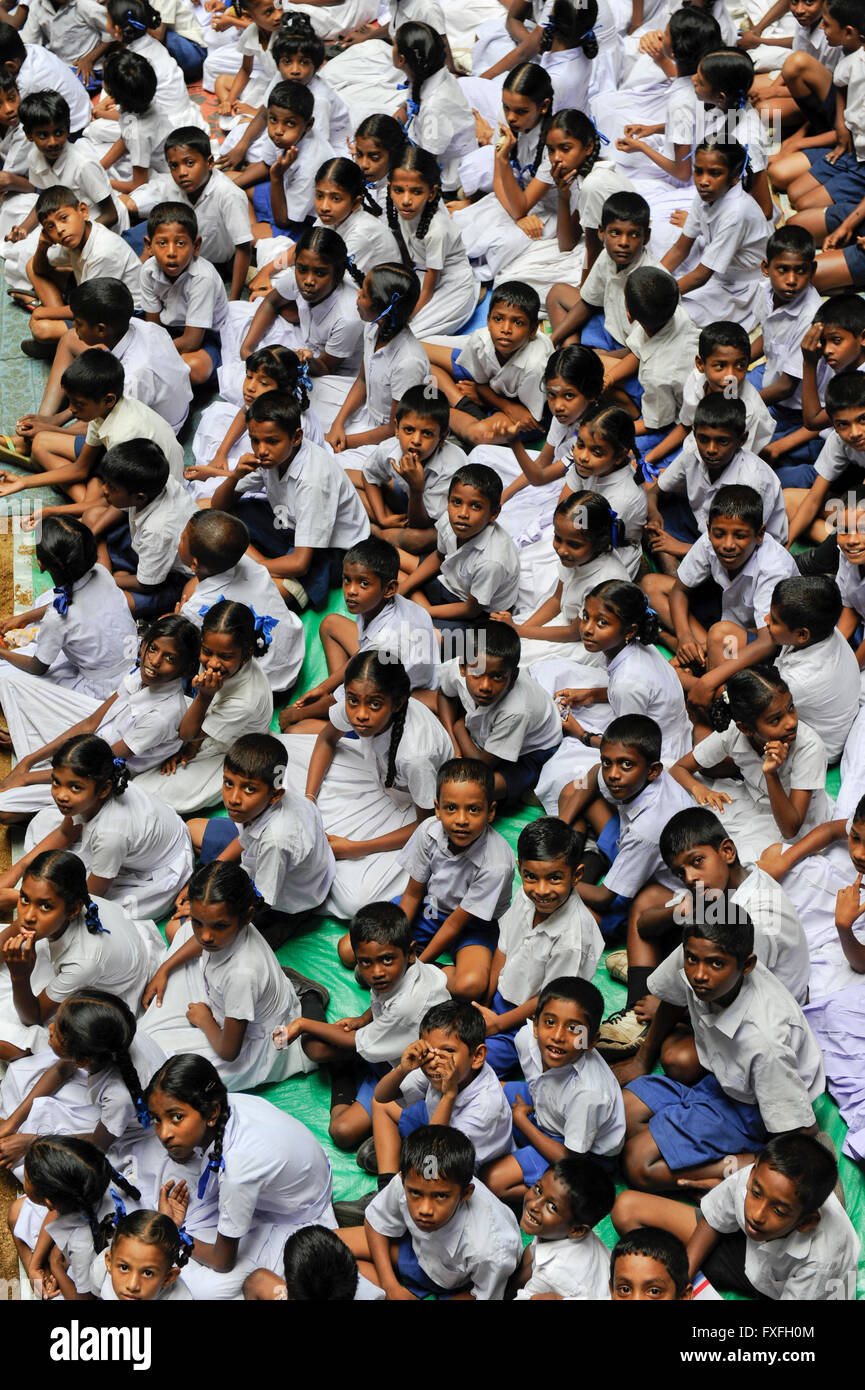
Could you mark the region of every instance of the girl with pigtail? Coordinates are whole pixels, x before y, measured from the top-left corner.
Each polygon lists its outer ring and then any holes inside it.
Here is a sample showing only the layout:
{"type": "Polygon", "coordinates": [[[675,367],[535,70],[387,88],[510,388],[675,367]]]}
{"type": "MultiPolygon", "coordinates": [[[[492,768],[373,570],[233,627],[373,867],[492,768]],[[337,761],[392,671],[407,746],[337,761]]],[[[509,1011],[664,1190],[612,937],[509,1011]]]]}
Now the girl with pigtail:
{"type": "MultiPolygon", "coordinates": [[[[403,126],[391,116],[376,113],[361,121],[354,133],[353,151],[355,161],[363,172],[369,194],[384,212],[386,204],[389,174],[397,158],[408,143],[403,126]]],[[[391,59],[388,54],[388,62],[393,72],[391,59]]]]}
{"type": "Polygon", "coordinates": [[[192,1240],[183,1227],[179,1228],[169,1217],[155,1211],[139,1210],[120,1217],[116,1225],[109,1249],[104,1252],[104,1265],[98,1256],[94,1262],[91,1273],[91,1289],[101,1301],[131,1300],[136,1301],[192,1301],[192,1294],[180,1274],[190,1258],[192,1240]]]}
{"type": "Polygon", "coordinates": [[[236,1299],[251,1268],[259,1266],[280,1272],[285,1240],[294,1229],[314,1222],[335,1229],[330,1165],[322,1147],[305,1126],[261,1096],[233,1092],[229,1105],[227,1089],[211,1061],[190,1052],[169,1059],[150,1080],[146,1095],[151,1123],[149,1142],[136,1149],[136,1175],[145,1201],[188,1231],[193,1243],[183,1277],[195,1299],[236,1299]]]}
{"type": "Polygon", "coordinates": [[[394,115],[402,122],[407,136],[438,159],[441,170],[441,181],[446,197],[454,193],[460,184],[459,167],[461,158],[475,148],[477,144],[474,113],[457,79],[447,68],[447,48],[443,34],[435,32],[429,23],[413,22],[401,23],[394,34],[393,65],[405,75],[408,94],[402,107],[394,115]]]}
{"type": "Polygon", "coordinates": [[[7,1219],[21,1262],[38,1297],[84,1300],[92,1297],[90,1278],[94,1255],[102,1252],[126,1211],[126,1201],[138,1202],[141,1192],[113,1167],[103,1153],[90,1142],[71,1136],[40,1136],[35,1139],[24,1160],[23,1181],[25,1195],[11,1204],[7,1219]]]}
{"type": "Polygon", "coordinates": [[[325,908],[341,917],[351,917],[364,903],[395,897],[405,886],[406,874],[397,861],[399,852],[419,824],[434,812],[436,769],[454,754],[450,737],[427,705],[410,697],[410,678],[400,661],[387,660],[374,649],[355,654],[345,668],[344,683],[323,729],[317,720],[311,727],[301,722],[284,738],[292,780],[306,773],[306,796],[317,802],[338,867],[325,908]]]}
{"type": "Polygon", "coordinates": [[[613,161],[603,157],[605,139],[591,118],[580,109],[558,110],[550,122],[546,137],[551,174],[557,190],[556,239],[559,251],[564,254],[572,252],[583,238],[585,247],[584,265],[579,278],[583,280],[602,250],[600,231],[603,205],[612,193],[634,190],[630,180],[616,168],[613,161]]]}

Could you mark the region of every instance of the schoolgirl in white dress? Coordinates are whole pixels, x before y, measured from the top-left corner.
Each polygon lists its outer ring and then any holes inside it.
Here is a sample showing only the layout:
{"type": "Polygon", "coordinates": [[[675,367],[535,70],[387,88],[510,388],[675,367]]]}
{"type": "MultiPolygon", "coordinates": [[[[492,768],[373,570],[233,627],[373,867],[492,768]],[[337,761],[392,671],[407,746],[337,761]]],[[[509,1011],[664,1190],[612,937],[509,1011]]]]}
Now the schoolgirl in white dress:
{"type": "Polygon", "coordinates": [[[369,194],[384,212],[386,206],[389,174],[398,156],[408,143],[403,126],[391,116],[377,113],[362,120],[355,131],[353,146],[355,161],[363,172],[369,194]]]}
{"type": "Polygon", "coordinates": [[[192,1242],[185,1230],[179,1230],[170,1217],[155,1211],[138,1210],[118,1219],[109,1249],[94,1259],[91,1270],[91,1290],[100,1301],[119,1301],[123,1300],[175,1302],[192,1300],[193,1295],[180,1275],[188,1261],[192,1242]]]}
{"type": "Polygon", "coordinates": [[[445,12],[438,0],[392,0],[388,7],[390,12],[388,22],[327,61],[327,80],[348,106],[355,126],[384,111],[395,111],[400,104],[403,75],[393,64],[392,53],[393,36],[401,25],[410,21],[427,24],[436,34],[444,36],[446,32],[445,12]]]}
{"type": "Polygon", "coordinates": [[[441,171],[441,187],[447,192],[454,192],[459,184],[460,159],[478,146],[473,111],[457,80],[446,68],[447,51],[444,36],[436,32],[426,23],[411,21],[400,25],[394,34],[393,65],[403,73],[408,93],[404,104],[406,112],[404,124],[407,137],[437,157],[441,171]]]}

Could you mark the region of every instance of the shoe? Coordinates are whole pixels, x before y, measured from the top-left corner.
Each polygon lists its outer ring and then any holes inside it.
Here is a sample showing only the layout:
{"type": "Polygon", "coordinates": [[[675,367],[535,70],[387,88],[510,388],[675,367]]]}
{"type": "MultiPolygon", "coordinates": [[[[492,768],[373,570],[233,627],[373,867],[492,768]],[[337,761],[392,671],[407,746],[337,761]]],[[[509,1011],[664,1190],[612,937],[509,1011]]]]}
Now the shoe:
{"type": "Polygon", "coordinates": [[[628,960],[626,948],[608,952],[604,959],[604,964],[610,978],[622,984],[627,985],[628,977],[628,960]]]}
{"type": "Polygon", "coordinates": [[[377,1194],[375,1190],[358,1199],[333,1202],[333,1209],[339,1227],[363,1226],[366,1210],[377,1194]]]}
{"type": "Polygon", "coordinates": [[[361,1143],[355,1157],[356,1165],[365,1172],[374,1176],[378,1174],[378,1164],[375,1149],[374,1138],[370,1136],[361,1143]]]}
{"type": "Polygon", "coordinates": [[[297,580],[286,578],[281,581],[286,591],[285,600],[288,607],[299,614],[303,613],[309,605],[308,595],[302,584],[297,580]]]}
{"type": "Polygon", "coordinates": [[[330,1000],[330,991],[320,982],[305,976],[290,967],[282,966],[283,973],[293,986],[299,998],[305,993],[312,992],[320,998],[322,1006],[326,1010],[330,1000]]]}
{"type": "MultiPolygon", "coordinates": [[[[834,1157],[837,1163],[837,1151],[834,1142],[829,1134],[825,1131],[819,1130],[815,1136],[816,1140],[834,1157]]],[[[834,1194],[844,1209],[846,1210],[846,1196],[842,1179],[841,1180],[840,1171],[834,1190],[834,1194]]]]}
{"type": "Polygon", "coordinates": [[[633,1056],[638,1050],[649,1030],[650,1022],[640,1022],[633,1009],[623,1008],[610,1015],[603,1023],[599,1031],[598,1052],[609,1062],[616,1062],[633,1056]]]}
{"type": "Polygon", "coordinates": [[[21,351],[28,357],[35,360],[50,361],[54,358],[57,347],[57,341],[43,341],[29,338],[21,341],[21,351]]]}

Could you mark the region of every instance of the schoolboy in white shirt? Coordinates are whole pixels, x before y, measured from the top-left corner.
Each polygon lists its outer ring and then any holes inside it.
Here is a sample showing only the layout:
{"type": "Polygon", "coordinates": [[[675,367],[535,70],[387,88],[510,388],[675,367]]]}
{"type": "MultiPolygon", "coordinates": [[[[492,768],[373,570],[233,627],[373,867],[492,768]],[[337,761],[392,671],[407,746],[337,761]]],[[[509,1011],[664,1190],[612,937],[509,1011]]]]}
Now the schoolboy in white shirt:
{"type": "Polygon", "coordinates": [[[107,507],[128,512],[129,544],[124,531],[107,534],[107,551],[116,582],[126,593],[130,607],[137,616],[156,616],[173,608],[190,573],[178,555],[179,538],[189,518],[196,510],[194,499],[171,474],[168,463],[158,446],[149,441],[138,439],[111,448],[96,465],[95,474],[101,481],[107,507]]]}
{"type": "Polygon", "coordinates": [[[170,334],[184,367],[189,371],[192,386],[206,385],[221,364],[220,334],[227,314],[228,302],[222,281],[214,266],[199,256],[201,242],[195,214],[182,203],[161,203],[154,208],[148,219],[145,247],[151,254],[141,268],[141,300],[147,321],[164,325],[170,334]]]}
{"type": "Polygon", "coordinates": [[[600,1164],[585,1156],[571,1155],[550,1165],[524,1196],[521,1230],[533,1238],[526,1248],[515,1281],[517,1302],[536,1298],[609,1301],[609,1251],[594,1229],[611,1211],[615,1195],[615,1185],[611,1176],[600,1164]]]}

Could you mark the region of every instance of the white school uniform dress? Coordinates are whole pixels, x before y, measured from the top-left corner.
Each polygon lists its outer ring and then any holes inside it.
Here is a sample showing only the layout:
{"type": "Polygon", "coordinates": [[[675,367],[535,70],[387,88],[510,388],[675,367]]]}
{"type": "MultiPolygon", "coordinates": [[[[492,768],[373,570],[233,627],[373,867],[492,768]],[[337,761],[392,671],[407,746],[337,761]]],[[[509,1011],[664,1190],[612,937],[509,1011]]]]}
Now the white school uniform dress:
{"type": "MultiPolygon", "coordinates": [[[[723,791],[731,798],[731,804],[725,804],[720,818],[743,858],[758,859],[766,847],[782,838],[771,809],[762,768],[763,755],[755,750],[746,736],[732,722],[726,731],[712,733],[695,745],[692,751],[699,768],[712,768],[729,757],[742,775],[742,781],[717,777],[708,783],[714,790],[723,791]]],[[[832,804],[825,791],[827,760],[825,746],[817,734],[800,720],[795,740],[777,774],[787,795],[793,788],[812,791],[809,806],[797,839],[832,817],[832,804]]]]}
{"type": "Polygon", "coordinates": [[[762,321],[763,343],[766,360],[762,384],[764,388],[771,385],[785,373],[794,379],[794,388],[781,404],[792,409],[801,409],[801,386],[803,374],[802,339],[822,302],[819,292],[810,284],[789,303],[775,306],[772,286],[767,280],[762,321]]]}
{"type": "Polygon", "coordinates": [[[142,774],[135,784],[183,815],[219,802],[221,795],[224,756],[235,740],[244,734],[268,731],[273,713],[273,696],[266,676],[255,657],[248,660],[236,674],[226,679],[209,706],[202,728],[205,736],[196,757],[184,767],[179,765],[171,776],[164,776],[158,768],[142,774]]]}
{"type": "Polygon", "coordinates": [[[165,419],[154,410],[130,396],[121,396],[106,416],[94,419],[88,425],[84,442],[93,447],[101,447],[107,451],[116,445],[137,438],[146,438],[157,444],[168,460],[171,478],[182,483],[184,460],[183,450],[175,434],[165,419]]]}
{"type": "Polygon", "coordinates": [[[747,1188],[754,1164],[731,1175],[701,1199],[700,1213],[713,1230],[723,1233],[745,1232],[745,1275],[758,1292],[773,1300],[818,1301],[855,1299],[860,1241],[847,1213],[833,1192],[821,1207],[818,1225],[806,1231],[795,1230],[781,1239],[755,1241],[747,1238],[745,1211],[747,1188]]]}
{"type": "Polygon", "coordinates": [[[746,449],[737,452],[720,475],[710,476],[699,455],[683,452],[671,461],[658,476],[658,487],[661,492],[684,493],[700,530],[706,530],[712,500],[720,488],[728,485],[743,484],[755,489],[763,497],[763,518],[768,534],[783,544],[787,541],[788,527],[781,486],[776,473],[760,458],[746,449]]]}
{"type": "Polygon", "coordinates": [[[441,666],[439,688],[443,694],[460,702],[464,708],[466,729],[476,746],[506,763],[515,764],[523,754],[556,747],[563,741],[560,715],[549,693],[526,672],[520,669],[512,688],[488,706],[477,705],[460,670],[460,661],[455,657],[441,666]]]}
{"type": "MultiPolygon", "coordinates": [[[[586,595],[598,584],[612,580],[628,582],[630,576],[621,559],[619,550],[605,552],[592,558],[584,565],[566,568],[556,559],[553,573],[562,585],[559,614],[543,626],[558,627],[574,624],[582,614],[586,595]]],[[[587,665],[606,666],[602,654],[587,652],[579,638],[569,641],[555,641],[539,639],[527,639],[521,636],[520,666],[534,671],[534,666],[548,659],[565,660],[587,665]]],[[[531,611],[522,611],[522,589],[518,620],[524,621],[531,616],[531,611]]]]}
{"type": "MultiPolygon", "coordinates": [[[[5,259],[16,244],[4,241],[6,236],[13,226],[17,225],[24,219],[36,202],[33,192],[21,192],[15,193],[7,191],[0,199],[0,255],[5,259]]],[[[5,173],[22,175],[26,180],[28,174],[29,152],[32,147],[19,124],[10,128],[0,139],[0,167],[5,173]]]]}
{"type": "MultiPolygon", "coordinates": [[[[862,976],[853,970],[844,953],[835,920],[837,894],[853,882],[855,876],[846,841],[831,844],[823,853],[807,856],[785,874],[782,884],[801,920],[806,936],[810,962],[809,997],[811,1005],[818,1010],[816,1017],[808,1014],[826,1055],[825,1030],[821,1025],[819,1007],[822,1002],[843,991],[861,992],[862,976]]],[[[865,920],[859,918],[851,929],[857,943],[865,939],[865,920]]],[[[837,1055],[839,1050],[837,1039],[830,1049],[837,1055]]],[[[842,1050],[849,1040],[841,1034],[842,1050]]],[[[836,806],[835,818],[841,818],[836,806]]],[[[827,1059],[827,1070],[832,1071],[827,1059]]]]}
{"type": "Polygon", "coordinates": [[[556,1293],[566,1300],[589,1301],[610,1300],[609,1281],[610,1251],[593,1230],[581,1239],[533,1240],[530,1245],[532,1265],[529,1280],[515,1295],[516,1301],[531,1300],[535,1294],[556,1293]]]}
{"type": "Polygon", "coordinates": [[[846,91],[846,99],[844,113],[844,121],[852,137],[853,149],[857,160],[862,161],[865,157],[865,55],[859,49],[852,53],[843,55],[838,64],[833,75],[833,86],[846,91]]]}
{"type": "Polygon", "coordinates": [[[399,219],[399,230],[421,284],[427,270],[438,271],[438,278],[434,293],[425,306],[411,318],[411,328],[418,340],[425,340],[432,334],[457,333],[474,311],[478,301],[478,286],[455,220],[440,205],[436,210],[423,237],[417,235],[418,225],[426,216],[426,208],[413,220],[399,219]]]}
{"type": "Polygon", "coordinates": [[[433,1005],[450,1002],[451,997],[447,989],[444,974],[437,966],[416,960],[383,998],[373,990],[370,997],[371,1021],[355,1032],[356,1049],[359,1056],[371,1065],[387,1065],[390,1069],[397,1065],[405,1048],[418,1039],[421,1020],[433,1005]]]}
{"type": "MultiPolygon", "coordinates": [[[[253,925],[249,925],[224,949],[207,952],[170,973],[161,1006],[152,1001],[141,1022],[141,1028],[169,1057],[192,1051],[212,1062],[229,1091],[249,1090],[268,1083],[282,1081],[294,1073],[315,1070],[315,1065],[305,1055],[299,1039],[281,1051],[273,1044],[273,1030],[301,1016],[298,997],[267,942],[253,925]],[[247,1023],[239,1053],[233,1061],[225,1061],[214,1050],[203,1031],[187,1020],[188,1005],[198,1002],[208,1004],[219,1027],[229,1018],[247,1023]]],[[[159,963],[168,965],[172,956],[194,937],[191,924],[187,921],[178,929],[169,952],[159,963]]]]}
{"type": "Polygon", "coordinates": [[[25,43],[26,55],[17,76],[17,85],[21,97],[47,90],[60,93],[66,100],[70,109],[70,129],[74,136],[87,126],[91,118],[91,103],[85,88],[71,68],[46,47],[36,43],[25,43]]]}
{"type": "MultiPolygon", "coordinates": [[[[404,74],[392,64],[392,43],[373,40],[349,48],[329,59],[324,70],[327,82],[348,106],[353,131],[369,115],[397,110],[404,95],[399,91],[404,74]]],[[[446,34],[445,12],[438,0],[394,0],[389,6],[390,14],[388,31],[392,36],[402,23],[415,20],[429,24],[438,34],[446,34]]],[[[325,12],[332,14],[335,7],[328,6],[325,12]]],[[[449,24],[453,13],[452,7],[447,18],[449,24]]]]}
{"type": "Polygon", "coordinates": [[[426,887],[426,900],[436,904],[438,912],[448,913],[458,906],[483,922],[495,922],[507,909],[510,902],[515,864],[513,854],[506,840],[489,825],[472,845],[455,853],[451,850],[447,833],[440,821],[430,818],[421,824],[400,854],[409,876],[426,887]]]}
{"type": "Polygon", "coordinates": [[[521,1069],[529,1087],[534,1108],[534,1121],[540,1128],[560,1136],[566,1148],[573,1153],[613,1157],[621,1151],[625,1136],[625,1116],[621,1088],[607,1063],[595,1050],[586,1051],[574,1062],[563,1067],[544,1070],[540,1051],[532,1022],[527,1020],[514,1038],[521,1069]]]}
{"type": "MultiPolygon", "coordinates": [[[[112,796],[88,823],[73,816],[73,823],[81,826],[81,836],[75,846],[75,852],[84,863],[88,874],[112,880],[107,897],[124,905],[135,919],[160,918],[165,915],[175,896],[191,875],[194,862],[189,834],[184,824],[172,810],[143,789],[138,778],[129,784],[121,797],[112,796]]],[[[27,828],[25,846],[30,849],[59,827],[62,817],[54,806],[39,812],[27,828]]]]}
{"type": "Polygon", "coordinates": [[[357,618],[358,652],[376,649],[385,661],[399,660],[408,675],[412,689],[438,689],[441,649],[428,611],[397,594],[392,599],[388,600],[377,615],[369,620],[361,613],[357,618]]]}
{"type": "Polygon", "coordinates": [[[41,45],[48,49],[66,65],[70,66],[108,37],[105,27],[105,8],[96,0],[74,0],[56,7],[47,0],[32,0],[28,7],[26,20],[20,32],[25,44],[41,45]]]}
{"type": "Polygon", "coordinates": [[[148,33],[125,45],[128,50],[145,58],[154,70],[157,80],[157,86],[153,104],[168,115],[173,116],[175,126],[194,124],[201,128],[203,124],[199,110],[190,99],[182,70],[165,46],[148,33]]]}
{"type": "MultiPolygon", "coordinates": [[[[90,1273],[94,1257],[94,1242],[89,1224],[80,1211],[55,1217],[49,1228],[53,1242],[66,1260],[66,1274],[79,1294],[86,1296],[90,1294],[90,1273]]],[[[13,1233],[30,1249],[34,1249],[48,1211],[45,1207],[34,1203],[28,1198],[24,1198],[13,1233]]],[[[115,1211],[113,1200],[107,1191],[93,1207],[97,1223],[115,1211]]],[[[137,1204],[124,1193],[122,1199],[126,1211],[135,1210],[137,1204]]]]}
{"type": "Polygon", "coordinates": [[[461,157],[478,147],[473,111],[456,77],[443,67],[426,78],[421,87],[417,113],[406,123],[406,132],[415,143],[436,156],[441,167],[441,186],[445,191],[458,188],[460,182],[459,167],[461,157]]]}
{"type": "Polygon", "coordinates": [[[164,489],[144,507],[127,509],[131,543],[138,557],[137,577],[140,583],[146,585],[160,585],[174,572],[191,578],[192,572],[179,558],[177,548],[180,537],[189,519],[197,510],[194,500],[176,479],[169,475],[164,489]]]}
{"type": "MultiPolygon", "coordinates": [[[[396,752],[396,767],[393,785],[385,789],[391,738],[390,727],[372,738],[340,739],[319,793],[317,803],[326,832],[356,840],[369,840],[415,823],[418,809],[430,810],[434,802],[437,769],[454,754],[451,739],[429,707],[412,698],[407,702],[405,725],[396,752]]],[[[400,858],[401,851],[374,852],[359,859],[340,859],[326,906],[336,916],[349,918],[367,902],[393,898],[402,892],[408,879],[400,858]]],[[[297,786],[303,785],[315,741],[315,735],[284,735],[290,777],[295,771],[297,786]]],[[[344,694],[337,691],[337,701],[329,711],[329,721],[343,733],[352,729],[345,713],[344,694]]]]}
{"type": "Polygon", "coordinates": [[[625,544],[617,548],[616,554],[627,570],[630,579],[635,580],[638,576],[642,552],[642,531],[647,519],[647,503],[645,491],[637,482],[632,468],[628,463],[608,474],[581,478],[572,455],[565,478],[565,484],[573,492],[592,491],[604,496],[623,524],[625,533],[625,544]]]}
{"type": "MultiPolygon", "coordinates": [[[[110,1274],[105,1267],[105,1257],[104,1252],[95,1258],[91,1267],[90,1290],[99,1301],[119,1301],[119,1297],[114,1291],[110,1274]]],[[[153,1301],[170,1302],[193,1301],[193,1294],[181,1276],[160,1290],[153,1301]]]]}
{"type": "Polygon", "coordinates": [[[507,1281],[515,1269],[521,1254],[521,1238],[515,1215],[477,1179],[470,1197],[458,1205],[452,1219],[439,1229],[429,1232],[417,1227],[411,1217],[402,1181],[397,1177],[376,1195],[366,1212],[366,1219],[375,1231],[390,1239],[400,1241],[407,1233],[421,1269],[439,1287],[456,1290],[468,1286],[477,1301],[502,1301],[507,1281]]]}
{"type": "Polygon", "coordinates": [[[602,310],[604,328],[619,344],[623,345],[632,329],[625,306],[625,288],[630,275],[636,270],[644,267],[657,268],[658,263],[645,248],[627,267],[619,268],[603,248],[580,287],[580,295],[585,305],[602,310]]]}
{"type": "Polygon", "coordinates": [[[669,426],[677,419],[682,406],[684,382],[694,363],[699,341],[699,332],[684,304],[680,303],[672,316],[660,331],[649,337],[639,323],[634,322],[624,344],[639,358],[638,379],[644,393],[641,404],[642,417],[648,430],[659,430],[669,426]]]}
{"type": "Polygon", "coordinates": [[[587,980],[593,979],[604,945],[596,920],[575,890],[557,910],[534,924],[535,908],[521,887],[500,920],[498,949],[506,958],[498,979],[498,991],[507,1002],[520,1004],[539,992],[544,982],[564,976],[574,976],[587,980]]]}
{"type": "Polygon", "coordinates": [[[221,265],[231,260],[237,248],[248,244],[252,240],[248,211],[249,203],[244,191],[219,170],[213,170],[203,187],[193,196],[178,186],[169,175],[156,176],[135,190],[135,207],[143,218],[161,201],[174,201],[187,205],[195,212],[202,243],[200,254],[214,264],[221,265]]]}
{"type": "Polygon", "coordinates": [[[694,239],[694,245],[686,261],[678,269],[679,277],[699,263],[712,271],[711,279],[683,297],[682,304],[695,323],[701,328],[718,319],[730,319],[740,323],[749,332],[758,325],[762,316],[764,287],[761,269],[771,225],[753,198],[737,183],[712,204],[707,204],[695,195],[682,231],[685,236],[694,239]]]}
{"type": "Polygon", "coordinates": [[[257,469],[243,478],[236,488],[236,497],[263,489],[274,513],[282,517],[287,530],[293,531],[295,547],[346,550],[369,535],[369,522],[356,490],[345,473],[335,455],[305,438],[280,478],[278,468],[257,469]]]}
{"type": "MultiPolygon", "coordinates": [[[[513,1120],[511,1108],[496,1074],[486,1061],[466,1086],[457,1093],[448,1124],[468,1137],[475,1147],[475,1170],[511,1151],[513,1120]]],[[[403,1081],[400,1087],[400,1104],[405,1108],[420,1102],[425,1102],[430,1120],[441,1099],[441,1092],[428,1082],[422,1071],[418,1068],[403,1081]]]]}
{"type": "Polygon", "coordinates": [[[135,253],[119,235],[97,222],[91,222],[88,236],[82,247],[75,249],[53,244],[47,254],[52,267],[71,270],[76,283],[94,279],[108,277],[120,279],[132,293],[135,308],[140,308],[139,280],[141,263],[135,253]]]}
{"type": "Polygon", "coordinates": [[[180,326],[213,330],[219,334],[225,319],[228,301],[222,280],[212,263],[198,255],[180,276],[169,279],[160,268],[154,256],[142,265],[141,278],[142,310],[159,314],[162,324],[172,327],[180,326]]]}
{"type": "Polygon", "coordinates": [[[288,608],[265,566],[245,554],[236,565],[227,570],[200,580],[190,598],[181,609],[181,615],[201,628],[205,611],[224,598],[250,606],[256,615],[274,618],[276,625],[270,630],[270,641],[266,654],[257,660],[273,691],[288,690],[294,685],[303,662],[305,647],[304,631],[300,619],[288,608]]]}
{"type": "Polygon", "coordinates": [[[509,611],[515,606],[519,591],[520,562],[518,552],[507,532],[495,521],[459,546],[446,510],[436,523],[437,549],[443,557],[440,572],[441,583],[460,600],[475,599],[480,608],[488,612],[509,611]]]}
{"type": "MultiPolygon", "coordinates": [[[[447,497],[453,474],[467,462],[467,456],[459,445],[445,439],[423,466],[424,480],[422,494],[424,508],[433,525],[447,512],[447,497]]],[[[398,438],[394,436],[380,444],[361,450],[350,450],[337,456],[342,462],[350,455],[366,454],[361,467],[364,480],[382,487],[394,487],[409,503],[406,485],[394,466],[402,457],[402,447],[398,438]]],[[[346,466],[357,466],[350,463],[346,466]]]]}
{"type": "Polygon", "coordinates": [[[799,574],[794,557],[770,535],[766,535],[745,564],[731,577],[720,563],[708,535],[703,532],[679,564],[678,577],[684,588],[694,589],[709,578],[721,589],[721,619],[739,623],[747,629],[764,628],[776,583],[799,574]]]}
{"type": "MultiPolygon", "coordinates": [[[[125,334],[112,350],[124,368],[124,396],[138,401],[152,410],[164,420],[176,435],[187,418],[192,395],[189,370],[176,353],[165,328],[133,317],[125,334]]],[[[155,268],[155,257],[144,264],[155,268]]]]}
{"type": "Polygon", "coordinates": [[[286,787],[282,798],[250,822],[239,827],[239,842],[242,848],[241,865],[252,879],[268,906],[286,914],[313,912],[319,908],[328,895],[335,873],[335,860],[327,840],[318,808],[306,798],[286,787]]]}
{"type": "MultiPolygon", "coordinates": [[[[540,218],[542,225],[541,237],[535,241],[522,230],[495,192],[490,192],[470,207],[458,210],[453,217],[476,273],[482,280],[520,278],[535,287],[543,299],[546,272],[553,263],[566,275],[571,261],[560,257],[556,236],[558,196],[551,171],[548,153],[543,149],[538,159],[540,127],[519,134],[512,156],[512,169],[519,188],[526,189],[532,181],[541,182],[546,190],[532,207],[531,214],[540,218]]],[[[475,190],[493,188],[494,152],[491,144],[473,151],[462,160],[460,170],[465,193],[470,196],[475,190]]],[[[491,116],[494,123],[502,121],[500,100],[491,116]]],[[[478,87],[495,89],[497,84],[478,79],[478,87]]]]}
{"type": "Polygon", "coordinates": [[[859,709],[860,687],[860,670],[853,651],[838,629],[834,628],[828,637],[805,648],[782,646],[775,663],[779,672],[788,685],[800,716],[810,725],[823,741],[829,761],[836,762],[841,756],[859,709]]]}
{"type": "MultiPolygon", "coordinates": [[[[411,387],[429,384],[431,377],[429,358],[410,327],[406,326],[390,341],[377,346],[378,324],[365,324],[363,330],[363,370],[366,393],[365,401],[345,422],[345,434],[357,433],[380,427],[390,422],[394,402],[398,402],[411,387]]],[[[345,469],[362,468],[367,460],[383,446],[367,444],[344,450],[337,456],[345,469]]],[[[458,448],[443,441],[441,447],[424,468],[425,474],[438,458],[443,449],[448,449],[455,454],[458,448]]],[[[388,480],[405,490],[405,484],[389,469],[388,480]]],[[[459,449],[460,458],[464,461],[466,455],[459,449]]],[[[370,265],[382,263],[375,260],[370,265]]],[[[398,254],[395,262],[401,262],[398,254]]]]}
{"type": "Polygon", "coordinates": [[[305,14],[309,19],[315,32],[323,39],[334,39],[361,24],[376,18],[378,10],[372,0],[342,0],[340,3],[320,7],[292,3],[290,12],[305,14]]]}
{"type": "MultiPolygon", "coordinates": [[[[774,436],[776,424],[761,396],[752,383],[746,379],[737,389],[739,399],[746,405],[746,430],[745,449],[758,455],[774,436]]],[[[684,383],[683,402],[678,422],[692,430],[697,405],[708,394],[706,376],[696,366],[684,383]]],[[[683,443],[690,453],[696,453],[696,446],[691,435],[683,443]]]]}

